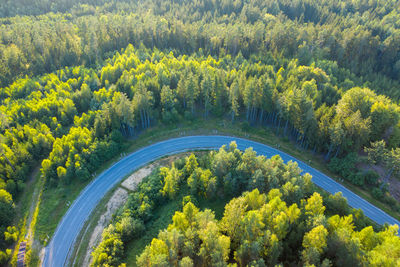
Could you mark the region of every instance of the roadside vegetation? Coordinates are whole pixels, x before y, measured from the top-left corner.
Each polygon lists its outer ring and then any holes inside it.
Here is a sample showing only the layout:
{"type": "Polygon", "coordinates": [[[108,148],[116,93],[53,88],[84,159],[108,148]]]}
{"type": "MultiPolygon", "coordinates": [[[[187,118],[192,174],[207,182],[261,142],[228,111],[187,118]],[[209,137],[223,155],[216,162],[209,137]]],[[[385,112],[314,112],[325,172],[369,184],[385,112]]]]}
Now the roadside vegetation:
{"type": "Polygon", "coordinates": [[[335,195],[316,193],[309,174],[300,175],[301,171],[295,163],[284,164],[279,155],[268,159],[258,155],[249,147],[244,153],[236,149],[234,141],[229,147],[224,146],[218,151],[209,152],[197,158],[194,154],[176,161],[171,166],[160,168],[158,172],[146,178],[130,196],[129,199],[112,224],[104,230],[101,242],[94,252],[92,266],[118,266],[125,263],[129,266],[196,266],[200,265],[225,266],[229,263],[236,263],[242,266],[252,265],[263,266],[279,264],[305,264],[346,266],[363,263],[375,266],[398,264],[400,238],[397,235],[398,227],[393,226],[374,229],[359,210],[351,209],[340,193],[335,195]]]}
{"type": "MultiPolygon", "coordinates": [[[[307,163],[332,177],[375,205],[376,205],[396,218],[400,218],[400,213],[391,206],[381,202],[377,199],[368,191],[358,188],[330,171],[323,158],[309,151],[305,151],[286,138],[276,136],[275,131],[269,128],[249,127],[245,122],[232,124],[229,120],[209,119],[208,120],[201,119],[191,122],[178,123],[173,125],[157,125],[140,134],[137,139],[129,140],[121,153],[126,154],[136,150],[143,146],[170,138],[186,135],[211,134],[215,134],[230,135],[240,137],[247,138],[267,144],[279,149],[307,163]]],[[[45,245],[54,232],[60,220],[79,193],[90,181],[83,183],[73,183],[64,186],[57,191],[52,189],[45,191],[43,198],[49,200],[41,204],[40,219],[37,226],[37,234],[36,238],[45,245]]],[[[96,172],[97,175],[120,159],[120,154],[96,172]]]]}

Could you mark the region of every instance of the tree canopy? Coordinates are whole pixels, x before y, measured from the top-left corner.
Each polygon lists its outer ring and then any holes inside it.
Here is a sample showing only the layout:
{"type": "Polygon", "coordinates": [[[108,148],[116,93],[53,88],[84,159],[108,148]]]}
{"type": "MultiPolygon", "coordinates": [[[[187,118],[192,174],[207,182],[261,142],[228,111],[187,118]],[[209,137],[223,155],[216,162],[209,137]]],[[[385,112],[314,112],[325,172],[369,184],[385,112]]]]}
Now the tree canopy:
{"type": "MultiPolygon", "coordinates": [[[[11,198],[0,211],[4,224],[0,225],[0,265],[7,260],[9,253],[3,252],[16,234],[12,228],[14,199],[18,199],[32,170],[38,165],[47,188],[73,183],[79,179],[88,181],[102,164],[119,153],[125,140],[154,125],[178,125],[183,121],[215,118],[243,123],[243,128],[250,126],[267,127],[277,135],[289,140],[300,149],[322,154],[332,170],[348,181],[371,192],[374,197],[390,204],[391,209],[399,211],[400,205],[389,195],[387,181],[389,177],[399,178],[400,114],[400,30],[398,1],[309,0],[297,1],[275,0],[227,0],[221,1],[201,0],[145,1],[123,0],[3,0],[0,4],[0,186],[11,198]],[[362,171],[357,168],[363,147],[369,153],[370,164],[377,164],[385,169],[385,178],[371,171],[362,171]]],[[[227,172],[234,164],[237,155],[227,151],[216,156],[225,159],[215,163],[220,169],[210,169],[190,161],[189,168],[166,170],[163,174],[167,181],[162,188],[165,197],[173,199],[186,179],[191,193],[212,197],[221,188],[238,197],[247,185],[243,177],[251,177],[250,191],[268,181],[274,184],[276,180],[264,176],[263,170],[248,171],[260,162],[245,161],[233,172],[227,172]]],[[[185,257],[182,265],[194,264],[193,258],[185,257]]],[[[324,248],[309,248],[310,257],[324,248]]],[[[319,228],[314,234],[323,238],[325,232],[319,228]]],[[[297,188],[286,185],[285,190],[295,192],[297,188]]],[[[247,150],[246,157],[251,158],[252,152],[247,150]]]]}
{"type": "Polygon", "coordinates": [[[130,241],[142,235],[152,220],[155,209],[163,209],[166,203],[176,201],[183,196],[182,206],[173,215],[168,226],[160,230],[137,257],[136,265],[141,266],[268,266],[281,265],[350,266],[354,265],[389,266],[398,264],[400,239],[397,235],[398,230],[397,226],[388,226],[378,230],[374,229],[359,211],[351,209],[341,194],[332,195],[316,193],[309,174],[300,175],[300,171],[295,163],[284,164],[279,156],[268,158],[257,156],[250,148],[243,152],[237,150],[235,142],[228,147],[222,147],[219,151],[206,153],[198,157],[192,154],[184,159],[175,161],[170,167],[163,167],[140,184],[138,190],[132,194],[119,216],[103,233],[102,241],[93,253],[92,266],[117,266],[124,263],[126,249],[130,241]],[[214,199],[227,201],[222,215],[218,219],[213,210],[206,208],[201,210],[193,203],[214,199]],[[122,227],[122,222],[129,221],[133,222],[131,226],[122,227]],[[129,238],[124,237],[123,232],[130,232],[129,238]]]}

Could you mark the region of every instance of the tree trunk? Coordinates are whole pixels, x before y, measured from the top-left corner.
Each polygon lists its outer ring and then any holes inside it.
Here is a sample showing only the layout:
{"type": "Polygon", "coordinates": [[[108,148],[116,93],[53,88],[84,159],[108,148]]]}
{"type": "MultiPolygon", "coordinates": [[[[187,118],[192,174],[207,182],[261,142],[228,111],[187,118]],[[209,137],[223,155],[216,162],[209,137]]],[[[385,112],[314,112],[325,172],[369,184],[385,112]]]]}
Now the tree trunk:
{"type": "Polygon", "coordinates": [[[333,146],[332,142],[329,147],[329,149],[327,155],[326,154],[325,160],[329,160],[330,159],[330,155],[332,151],[333,147],[333,146]]]}
{"type": "Polygon", "coordinates": [[[296,130],[293,124],[292,127],[291,133],[292,139],[293,137],[296,138],[296,130]]]}
{"type": "Polygon", "coordinates": [[[270,119],[271,113],[267,112],[266,120],[266,124],[268,125],[270,121],[270,119]]]}
{"type": "Polygon", "coordinates": [[[279,117],[278,126],[277,125],[277,130],[276,134],[279,135],[280,125],[281,121],[281,117],[279,117]]]}
{"type": "Polygon", "coordinates": [[[4,153],[2,153],[2,154],[6,160],[13,170],[15,173],[16,170],[12,163],[10,161],[4,153]]]}
{"type": "Polygon", "coordinates": [[[131,126],[129,124],[128,128],[129,126],[129,132],[130,136],[133,136],[133,130],[131,126]]]}
{"type": "Polygon", "coordinates": [[[340,145],[339,145],[336,152],[334,157],[338,157],[337,156],[340,150],[340,145]]]}
{"type": "Polygon", "coordinates": [[[144,121],[143,114],[143,110],[140,110],[140,115],[141,119],[142,129],[144,129],[144,121]]]}
{"type": "Polygon", "coordinates": [[[389,180],[393,172],[393,168],[389,170],[387,175],[386,176],[385,180],[387,180],[385,181],[389,180]]]}
{"type": "Polygon", "coordinates": [[[147,124],[147,128],[150,127],[150,117],[147,111],[146,112],[147,124]]]}
{"type": "Polygon", "coordinates": [[[284,130],[284,136],[286,136],[288,124],[288,119],[286,119],[286,122],[284,130]]]}

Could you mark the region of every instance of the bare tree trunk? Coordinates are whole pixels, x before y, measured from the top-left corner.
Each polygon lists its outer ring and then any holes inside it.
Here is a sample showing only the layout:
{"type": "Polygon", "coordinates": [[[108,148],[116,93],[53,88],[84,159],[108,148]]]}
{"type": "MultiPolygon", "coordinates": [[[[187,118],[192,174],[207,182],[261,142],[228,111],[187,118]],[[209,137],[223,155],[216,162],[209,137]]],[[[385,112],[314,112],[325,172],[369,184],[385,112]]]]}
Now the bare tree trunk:
{"type": "Polygon", "coordinates": [[[145,112],[147,113],[147,127],[150,127],[150,117],[148,113],[149,112],[145,112]]]}
{"type": "Polygon", "coordinates": [[[277,132],[277,136],[279,134],[281,119],[281,117],[279,117],[278,125],[277,130],[276,134],[277,132]]]}
{"type": "Polygon", "coordinates": [[[337,157],[338,153],[339,155],[340,149],[340,145],[339,145],[336,152],[334,157],[337,157]]]}
{"type": "Polygon", "coordinates": [[[140,110],[140,115],[141,119],[142,129],[144,129],[144,121],[143,112],[144,111],[140,110]]]}
{"type": "Polygon", "coordinates": [[[329,147],[329,149],[327,155],[326,154],[325,160],[329,160],[330,159],[330,155],[332,151],[333,147],[333,146],[332,142],[329,147]]]}
{"type": "Polygon", "coordinates": [[[4,153],[2,153],[2,154],[6,160],[13,170],[15,173],[16,170],[12,163],[10,161],[4,153]]]}
{"type": "Polygon", "coordinates": [[[288,119],[286,119],[286,122],[284,130],[284,136],[286,136],[288,124],[288,119]]]}

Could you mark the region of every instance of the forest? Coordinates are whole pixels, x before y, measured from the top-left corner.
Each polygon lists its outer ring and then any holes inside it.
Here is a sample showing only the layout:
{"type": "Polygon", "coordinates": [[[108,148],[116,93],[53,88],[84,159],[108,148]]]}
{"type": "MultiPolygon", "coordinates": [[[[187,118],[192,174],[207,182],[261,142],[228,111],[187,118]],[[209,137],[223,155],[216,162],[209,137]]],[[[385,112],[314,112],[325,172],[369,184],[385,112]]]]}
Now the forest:
{"type": "Polygon", "coordinates": [[[136,256],[136,266],[274,266],[278,265],[287,266],[397,266],[400,262],[400,239],[397,235],[398,227],[390,226],[375,231],[359,210],[351,209],[340,193],[333,195],[316,193],[309,174],[300,175],[301,171],[293,161],[285,164],[279,156],[268,158],[258,155],[249,147],[244,153],[238,150],[235,143],[231,143],[229,147],[221,147],[219,151],[207,153],[199,157],[192,154],[175,162],[170,167],[163,167],[140,184],[138,190],[132,194],[117,219],[104,230],[101,242],[94,252],[92,266],[124,266],[125,254],[130,242],[140,237],[153,218],[156,209],[163,209],[170,201],[181,202],[179,210],[167,221],[171,223],[149,242],[141,254],[136,256]],[[205,198],[214,202],[227,201],[223,212],[217,219],[211,204],[202,211],[195,204],[205,198]]]}
{"type": "MultiPolygon", "coordinates": [[[[400,203],[389,193],[390,179],[400,179],[400,19],[397,1],[350,1],[222,0],[174,0],[170,1],[150,0],[133,1],[129,0],[5,0],[0,3],[0,263],[6,264],[11,256],[11,248],[21,234],[15,214],[17,201],[25,191],[30,175],[38,165],[47,191],[73,183],[77,180],[88,181],[102,165],[120,153],[126,141],[155,125],[178,125],[182,122],[215,118],[252,127],[268,128],[282,138],[290,140],[294,146],[323,158],[331,171],[352,184],[372,194],[375,199],[387,204],[396,212],[400,212],[400,203]],[[368,164],[381,167],[382,173],[360,168],[360,154],[368,158],[368,164]]],[[[265,205],[270,191],[241,186],[232,196],[240,198],[245,191],[260,190],[265,205]]],[[[224,231],[218,230],[222,238],[241,245],[224,231]]],[[[318,250],[321,265],[328,252],[325,247],[318,250]]],[[[278,262],[306,260],[301,258],[291,259],[277,258],[278,262]]],[[[169,184],[167,192],[177,185],[176,181],[169,184]]],[[[239,261],[231,254],[226,261],[239,261]]],[[[324,224],[330,235],[334,231],[324,224]]],[[[281,199],[287,205],[295,203],[281,199]]],[[[195,263],[200,259],[188,257],[195,263]]],[[[304,195],[305,202],[312,195],[304,195]]],[[[271,264],[266,257],[263,264],[271,264]]],[[[253,213],[261,212],[257,207],[253,213]]]]}
{"type": "Polygon", "coordinates": [[[397,1],[352,1],[348,0],[334,1],[293,1],[275,0],[261,1],[257,0],[247,1],[235,0],[213,1],[163,1],[155,0],[137,1],[121,0],[117,1],[91,0],[55,0],[50,5],[48,0],[5,0],[0,5],[0,53],[1,85],[6,86],[18,77],[31,76],[55,71],[65,66],[82,65],[96,67],[113,52],[132,44],[138,47],[142,42],[146,47],[171,50],[175,50],[182,54],[191,54],[201,49],[204,53],[217,56],[222,52],[235,56],[240,52],[246,57],[256,54],[271,52],[282,57],[299,58],[301,64],[329,60],[348,70],[364,83],[370,84],[375,91],[399,99],[399,92],[395,88],[399,86],[400,57],[398,44],[400,36],[397,1]]]}

